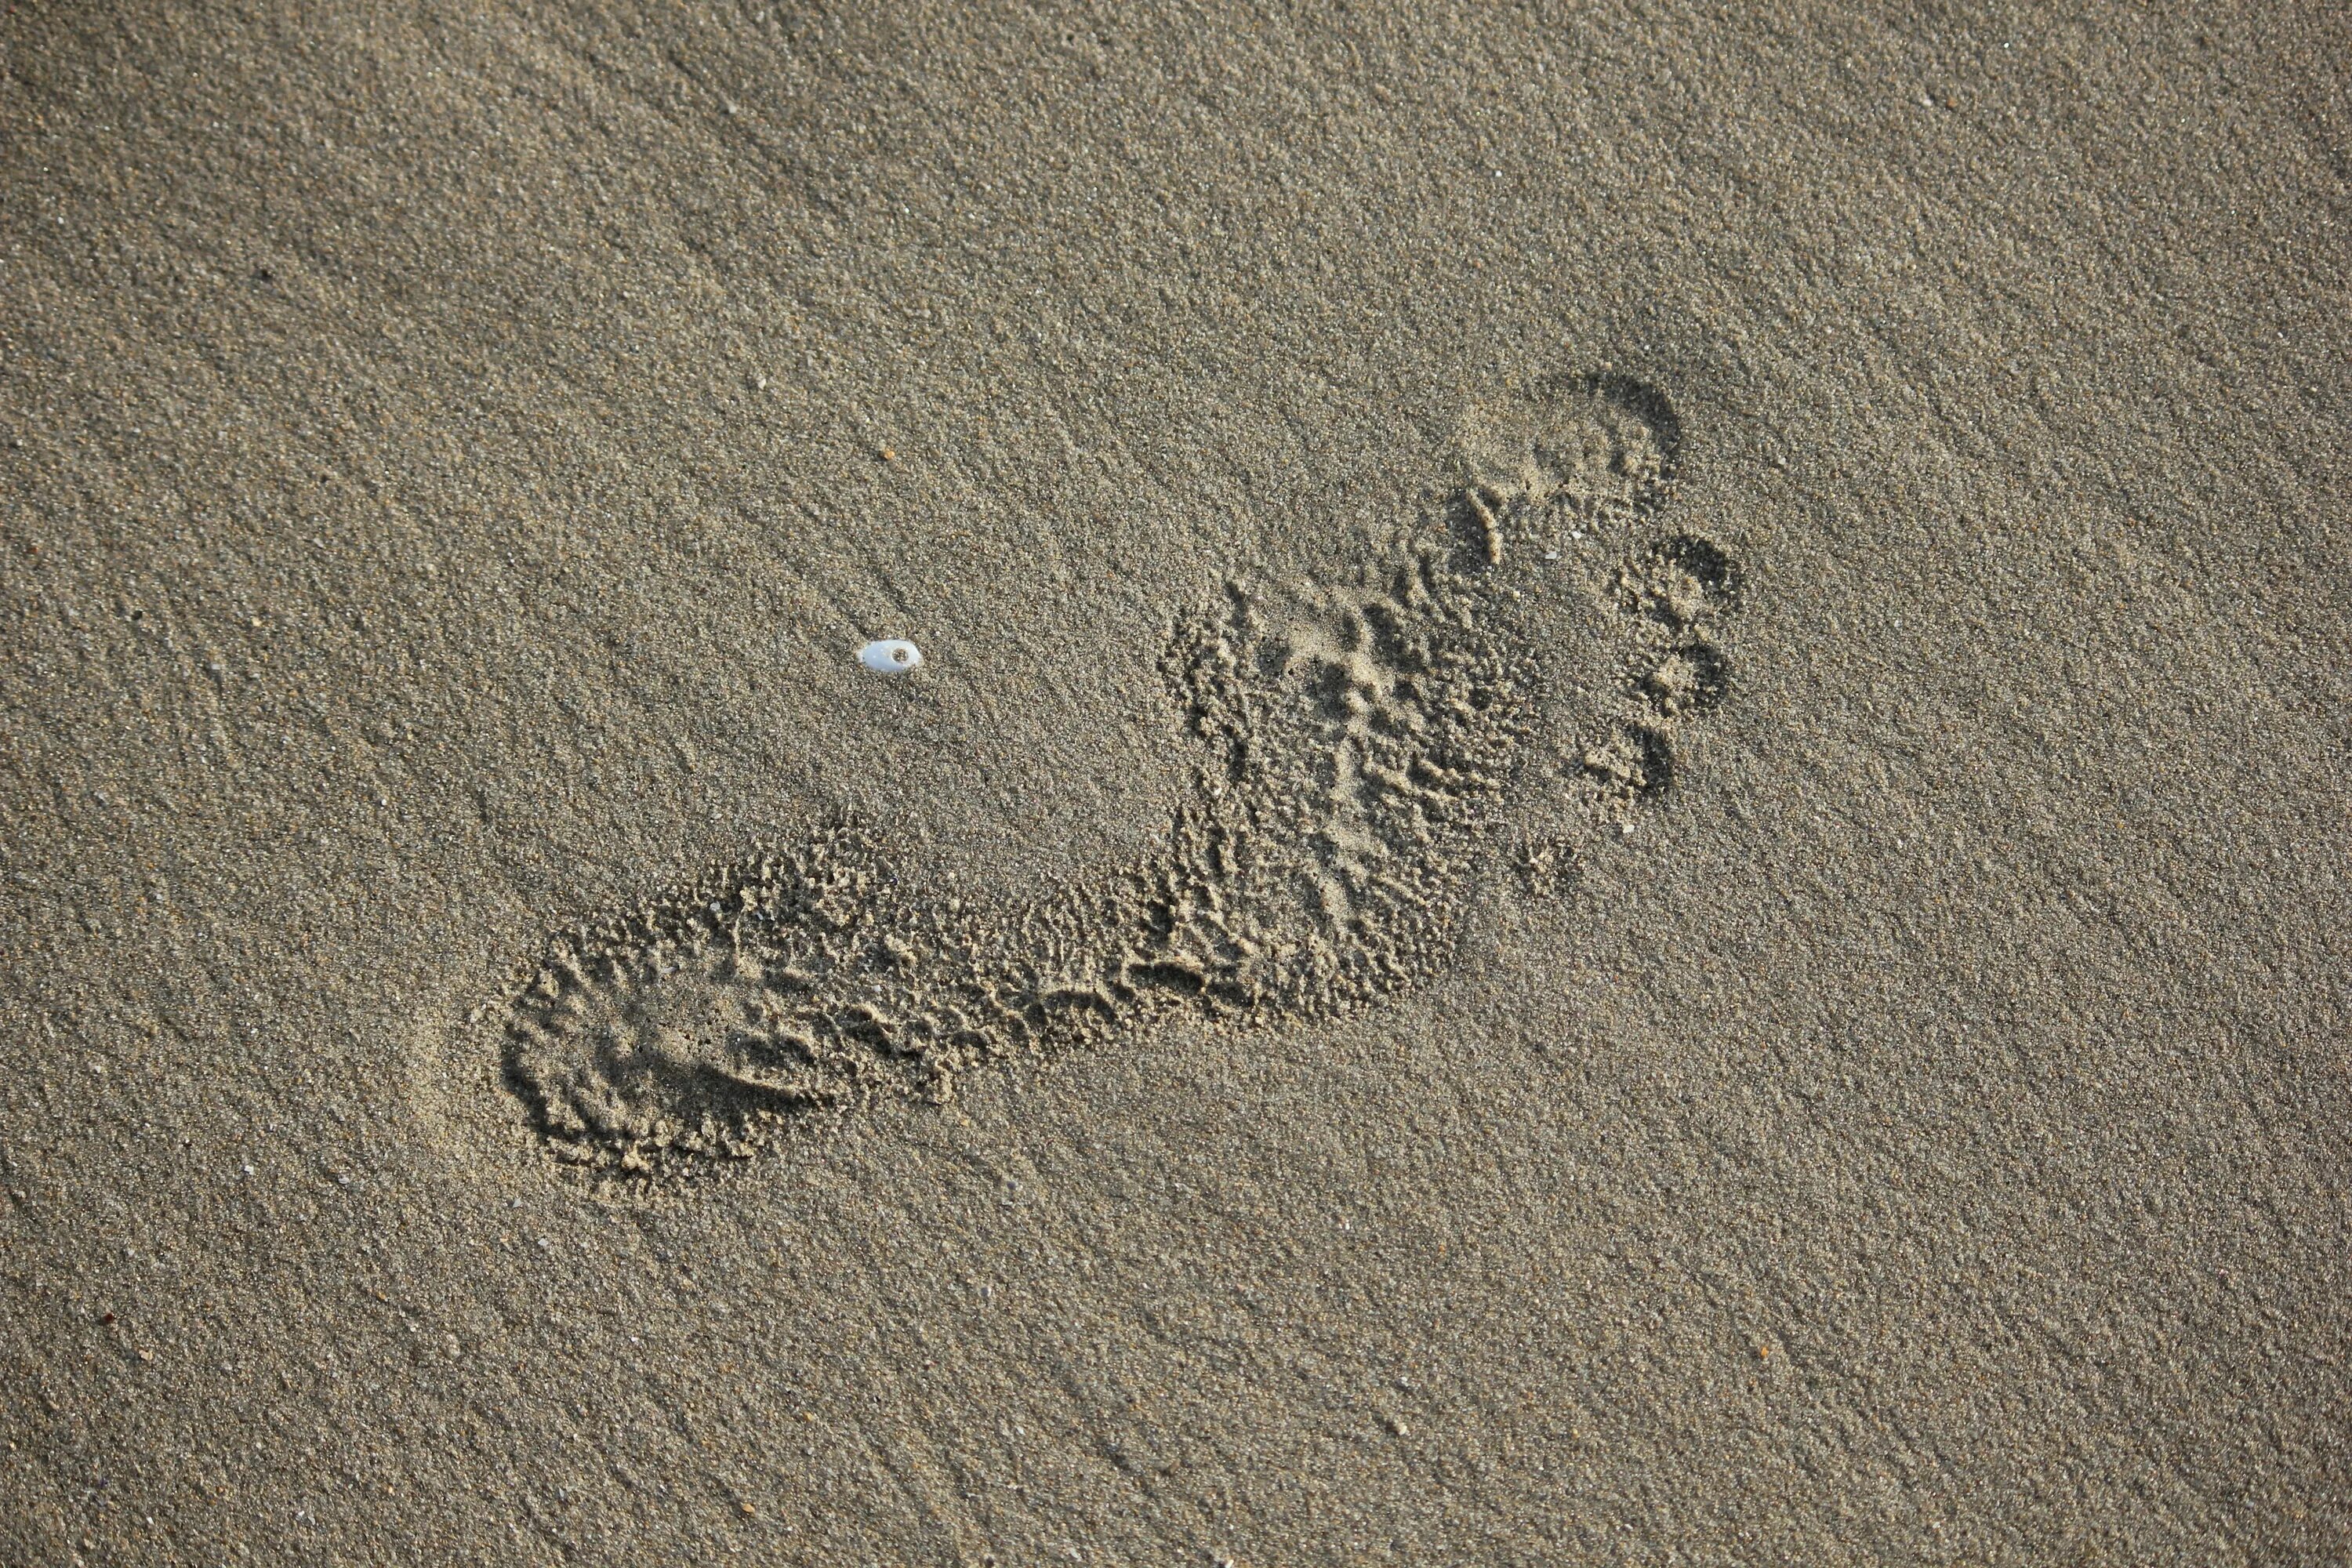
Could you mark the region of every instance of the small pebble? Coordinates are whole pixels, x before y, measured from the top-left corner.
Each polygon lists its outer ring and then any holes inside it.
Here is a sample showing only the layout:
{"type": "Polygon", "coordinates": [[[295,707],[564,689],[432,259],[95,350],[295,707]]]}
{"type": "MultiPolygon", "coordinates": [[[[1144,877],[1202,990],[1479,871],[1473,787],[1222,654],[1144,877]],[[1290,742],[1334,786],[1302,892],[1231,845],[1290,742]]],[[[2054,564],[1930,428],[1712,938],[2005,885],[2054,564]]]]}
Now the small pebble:
{"type": "Polygon", "coordinates": [[[857,659],[866,670],[878,674],[893,675],[908,673],[923,663],[923,655],[912,642],[902,639],[886,639],[868,642],[856,651],[857,659]]]}

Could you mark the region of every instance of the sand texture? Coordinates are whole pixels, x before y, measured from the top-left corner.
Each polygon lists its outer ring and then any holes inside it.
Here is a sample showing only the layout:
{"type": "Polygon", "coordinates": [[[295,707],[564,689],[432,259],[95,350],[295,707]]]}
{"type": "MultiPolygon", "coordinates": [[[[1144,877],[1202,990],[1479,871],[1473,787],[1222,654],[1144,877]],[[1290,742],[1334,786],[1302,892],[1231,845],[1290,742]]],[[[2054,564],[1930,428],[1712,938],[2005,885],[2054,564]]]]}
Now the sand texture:
{"type": "Polygon", "coordinates": [[[0,16],[0,1564],[2327,1564],[2352,1547],[2352,26],[2337,7],[1325,6],[1321,9],[20,4],[0,16]],[[855,650],[903,637],[922,667],[875,674],[855,650]]]}

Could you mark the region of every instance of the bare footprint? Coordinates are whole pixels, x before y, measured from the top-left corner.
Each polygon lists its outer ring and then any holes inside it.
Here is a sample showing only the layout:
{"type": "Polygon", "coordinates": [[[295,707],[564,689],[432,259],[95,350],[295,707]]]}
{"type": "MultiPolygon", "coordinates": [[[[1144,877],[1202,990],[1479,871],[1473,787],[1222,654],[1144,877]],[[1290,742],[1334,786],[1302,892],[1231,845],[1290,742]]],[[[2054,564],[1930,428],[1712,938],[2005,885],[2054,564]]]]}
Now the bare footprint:
{"type": "Polygon", "coordinates": [[[971,905],[898,880],[903,851],[848,824],[723,868],[634,910],[555,935],[526,984],[502,1005],[504,1079],[551,1153],[592,1171],[645,1178],[748,1157],[819,1107],[851,1107],[882,1094],[946,1100],[963,1073],[1012,1053],[1112,1042],[1179,1010],[1257,1023],[1329,1016],[1425,982],[1449,961],[1481,878],[1513,857],[1527,887],[1554,886],[1573,873],[1574,844],[1517,835],[1507,805],[1532,789],[1569,791],[1577,818],[1596,826],[1636,809],[1672,784],[1675,733],[1725,700],[1731,669],[1713,634],[1739,595],[1738,569],[1717,544],[1656,526],[1672,496],[1679,426],[1663,394],[1625,377],[1557,379],[1477,416],[1465,428],[1460,468],[1391,555],[1344,584],[1230,583],[1222,599],[1178,625],[1161,667],[1195,752],[1189,786],[1158,852],[1030,903],[971,905]],[[1591,736],[1546,736],[1544,626],[1570,605],[1581,611],[1613,653],[1619,711],[1591,736]]]}

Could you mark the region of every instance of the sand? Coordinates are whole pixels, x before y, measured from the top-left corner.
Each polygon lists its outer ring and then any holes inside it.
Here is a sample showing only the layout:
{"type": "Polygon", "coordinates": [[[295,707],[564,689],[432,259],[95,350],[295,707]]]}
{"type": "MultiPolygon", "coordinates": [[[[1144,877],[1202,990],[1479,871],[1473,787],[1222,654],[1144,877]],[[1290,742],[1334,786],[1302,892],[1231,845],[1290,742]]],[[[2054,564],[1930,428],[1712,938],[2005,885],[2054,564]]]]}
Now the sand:
{"type": "Polygon", "coordinates": [[[9,880],[0,908],[0,1563],[2338,1563],[2352,1556],[2350,603],[2352,29],[2327,6],[1789,12],[1664,5],[1144,13],[727,4],[677,8],[23,5],[0,19],[0,786],[9,880]],[[910,637],[922,669],[869,675],[856,647],[910,637]]]}

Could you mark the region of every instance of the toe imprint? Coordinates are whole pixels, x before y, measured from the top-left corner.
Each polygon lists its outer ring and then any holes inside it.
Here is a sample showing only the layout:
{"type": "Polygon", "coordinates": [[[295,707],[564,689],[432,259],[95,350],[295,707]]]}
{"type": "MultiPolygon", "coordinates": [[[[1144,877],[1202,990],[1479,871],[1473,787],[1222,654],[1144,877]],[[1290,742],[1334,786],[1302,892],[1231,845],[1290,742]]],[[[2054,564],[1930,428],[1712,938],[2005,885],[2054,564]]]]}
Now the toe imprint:
{"type": "Polygon", "coordinates": [[[1729,690],[1729,668],[1725,656],[1706,640],[1694,638],[1672,646],[1640,677],[1639,688],[1661,714],[1668,718],[1704,713],[1718,705],[1729,690]]]}

